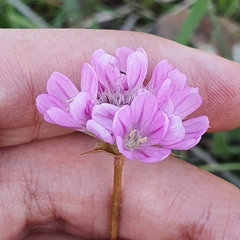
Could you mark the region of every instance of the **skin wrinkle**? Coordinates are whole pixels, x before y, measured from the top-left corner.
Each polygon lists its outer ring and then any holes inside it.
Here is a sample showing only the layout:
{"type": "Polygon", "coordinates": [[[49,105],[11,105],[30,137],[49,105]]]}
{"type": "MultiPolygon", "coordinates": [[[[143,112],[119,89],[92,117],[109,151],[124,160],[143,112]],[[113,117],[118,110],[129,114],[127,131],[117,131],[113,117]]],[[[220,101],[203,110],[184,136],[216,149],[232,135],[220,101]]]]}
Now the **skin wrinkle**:
{"type": "MultiPolygon", "coordinates": [[[[195,76],[195,78],[194,78],[194,72],[196,72],[196,65],[198,64],[193,64],[193,68],[189,69],[191,71],[192,69],[192,80],[196,79],[200,79],[196,81],[196,86],[200,87],[200,92],[204,85],[209,97],[208,103],[211,103],[214,107],[215,109],[219,109],[223,106],[225,106],[229,105],[234,106],[233,101],[231,105],[230,102],[233,98],[231,97],[235,94],[238,94],[239,90],[239,88],[237,84],[236,84],[235,88],[232,89],[232,81],[228,81],[228,79],[224,79],[225,75],[226,77],[230,75],[228,66],[230,62],[226,60],[226,64],[225,68],[221,69],[223,71],[222,76],[220,74],[219,78],[213,78],[210,73],[216,72],[216,69],[219,69],[218,63],[213,60],[211,65],[207,65],[205,59],[201,58],[197,60],[202,66],[203,69],[205,69],[205,73],[200,76],[195,76]],[[199,85],[201,77],[203,81],[200,82],[203,83],[199,85]],[[222,77],[223,81],[218,82],[222,77]],[[219,101],[219,96],[221,99],[221,101],[219,101]],[[208,80],[211,79],[211,81],[208,80]],[[231,91],[228,90],[231,89],[231,91]]],[[[221,123],[227,124],[227,121],[223,117],[227,114],[223,115],[221,111],[215,111],[215,113],[219,119],[223,119],[221,123]]],[[[224,111],[225,113],[229,112],[229,108],[224,107],[224,111]]],[[[203,105],[202,110],[204,107],[208,108],[207,106],[207,102],[204,102],[203,105]]],[[[214,55],[210,57],[214,59],[214,55]]],[[[234,112],[235,108],[233,108],[234,112]]],[[[209,59],[209,56],[205,56],[208,57],[209,59]]]]}
{"type": "Polygon", "coordinates": [[[168,221],[169,215],[174,203],[177,198],[180,192],[181,194],[182,190],[183,189],[179,189],[176,193],[171,202],[168,208],[166,218],[164,221],[164,225],[168,225],[166,224],[168,221]]]}
{"type": "MultiPolygon", "coordinates": [[[[97,228],[97,223],[94,222],[97,222],[96,216],[97,217],[95,212],[94,211],[95,209],[94,202],[97,202],[98,201],[97,197],[93,188],[92,189],[92,193],[93,193],[91,198],[90,199],[90,204],[88,203],[90,207],[89,215],[93,216],[91,223],[92,229],[91,227],[92,231],[90,234],[91,237],[89,238],[94,239],[96,237],[97,239],[97,233],[95,233],[95,229],[97,228]]],[[[95,178],[94,177],[93,173],[91,171],[89,174],[91,179],[95,178]]],[[[106,212],[108,212],[107,208],[106,206],[106,212]]],[[[109,196],[111,193],[110,191],[109,196]]]]}
{"type": "MultiPolygon", "coordinates": [[[[26,188],[25,189],[23,195],[23,202],[26,208],[26,215],[30,214],[31,212],[31,208],[32,204],[31,203],[32,201],[31,187],[30,188],[33,178],[32,171],[31,167],[30,170],[28,167],[29,172],[29,175],[25,172],[26,166],[24,168],[22,165],[23,180],[25,183],[26,188]],[[28,175],[32,176],[29,179],[28,175]]],[[[26,225],[27,223],[27,218],[26,220],[26,225]]],[[[28,165],[30,165],[29,163],[28,165]]]]}
{"type": "MultiPolygon", "coordinates": [[[[198,234],[198,232],[200,232],[204,230],[204,226],[201,214],[200,216],[195,216],[196,219],[200,219],[195,222],[194,217],[192,217],[192,221],[185,219],[187,220],[183,220],[180,215],[184,215],[184,212],[188,211],[189,207],[188,208],[189,201],[189,197],[191,197],[191,195],[187,197],[187,193],[188,192],[184,193],[184,189],[190,184],[185,184],[183,187],[181,184],[181,190],[175,195],[174,199],[176,199],[176,195],[178,195],[178,200],[181,205],[177,204],[177,209],[175,206],[175,210],[172,206],[174,205],[172,203],[171,205],[172,212],[177,212],[178,212],[179,220],[179,231],[183,230],[182,231],[183,239],[193,239],[200,240],[200,239],[204,240],[209,239],[209,240],[212,238],[207,238],[208,235],[198,234]],[[193,238],[190,236],[200,236],[200,238],[193,238]],[[185,199],[181,196],[181,192],[185,199]],[[193,229],[198,229],[197,232],[193,229]],[[179,199],[181,199],[181,201],[180,201],[179,199]],[[190,221],[189,223],[187,222],[190,221]],[[184,206],[185,204],[185,208],[184,206]],[[184,223],[185,221],[185,225],[184,223]]],[[[171,203],[174,201],[175,200],[171,200],[171,203]]],[[[174,217],[177,214],[175,213],[174,217]]],[[[169,214],[170,218],[172,217],[169,214]]],[[[167,208],[170,209],[170,207],[167,208]]],[[[166,211],[169,212],[169,211],[170,210],[166,211]]]]}
{"type": "MultiPolygon", "coordinates": [[[[172,222],[172,220],[168,221],[169,215],[174,202],[177,197],[182,190],[180,189],[173,198],[170,202],[170,206],[166,207],[168,208],[167,211],[165,206],[164,208],[164,202],[161,200],[162,198],[163,200],[167,193],[164,193],[162,194],[163,190],[161,189],[162,187],[162,182],[160,181],[158,182],[158,186],[155,196],[155,201],[154,201],[152,214],[148,214],[151,216],[153,216],[152,219],[159,218],[158,215],[159,212],[163,212],[162,211],[163,208],[166,213],[163,215],[167,217],[166,218],[164,217],[161,222],[156,224],[156,229],[160,228],[159,227],[160,224],[162,229],[166,228],[165,227],[169,228],[173,227],[171,222],[172,222]],[[158,194],[160,194],[164,196],[160,199],[158,198],[158,194]],[[161,207],[158,206],[161,205],[161,207]]],[[[164,240],[165,239],[173,239],[176,234],[174,231],[173,231],[171,236],[165,236],[164,240]]],[[[179,237],[182,233],[180,232],[185,232],[184,227],[177,230],[179,231],[178,233],[179,237]]],[[[158,231],[161,232],[160,236],[164,237],[164,233],[160,230],[158,231]]],[[[175,223],[175,225],[174,227],[177,228],[175,223]]],[[[185,237],[184,240],[187,240],[185,237]]],[[[167,189],[167,187],[164,188],[167,189]]],[[[167,192],[167,190],[165,191],[167,192]]]]}
{"type": "MultiPolygon", "coordinates": [[[[186,206],[187,205],[186,201],[189,199],[189,195],[187,193],[186,187],[187,188],[192,184],[189,182],[184,183],[178,182],[180,183],[176,183],[176,186],[178,186],[174,188],[179,190],[178,191],[174,190],[174,194],[171,198],[171,201],[169,201],[168,205],[165,207],[167,214],[166,213],[167,219],[164,219],[163,227],[164,226],[166,226],[168,222],[168,218],[172,219],[171,218],[173,215],[175,218],[176,213],[174,215],[174,212],[177,212],[180,216],[181,215],[183,211],[184,214],[185,209],[181,210],[184,205],[186,206]],[[176,204],[174,204],[176,200],[177,200],[176,204]],[[173,214],[170,213],[173,212],[173,214]]],[[[168,190],[172,188],[171,184],[169,187],[168,184],[164,185],[165,192],[164,194],[164,198],[168,197],[170,190],[168,190]]],[[[185,237],[188,227],[187,229],[182,227],[179,228],[179,229],[185,237]],[[181,229],[185,229],[185,233],[184,230],[181,229]]],[[[175,175],[180,175],[182,174],[181,171],[177,171],[179,172],[171,173],[175,175]]],[[[180,223],[181,226],[183,224],[184,220],[181,220],[181,218],[181,217],[178,218],[182,221],[180,223]]],[[[188,225],[187,222],[186,225],[188,225]]]]}
{"type": "MultiPolygon", "coordinates": [[[[123,219],[131,219],[131,213],[128,212],[130,211],[125,211],[126,205],[126,204],[132,203],[132,205],[135,205],[131,202],[133,202],[135,201],[131,198],[127,198],[128,202],[126,202],[126,198],[123,190],[121,196],[122,200],[121,206],[120,219],[119,223],[120,222],[122,223],[119,227],[119,231],[121,234],[122,230],[120,229],[125,229],[125,231],[130,239],[134,239],[134,238],[136,234],[135,229],[131,229],[131,228],[128,223],[121,220],[123,219]]],[[[137,215],[135,218],[136,226],[138,226],[138,220],[137,215]]],[[[110,201],[109,199],[109,203],[110,205],[110,201]]]]}
{"type": "Polygon", "coordinates": [[[228,224],[230,221],[231,214],[230,213],[230,205],[228,202],[228,215],[227,216],[229,217],[227,217],[225,225],[223,231],[223,237],[221,238],[225,239],[226,233],[227,231],[226,230],[228,226],[228,224]]]}
{"type": "Polygon", "coordinates": [[[0,215],[0,219],[1,225],[0,223],[1,240],[15,239],[18,229],[22,227],[23,223],[20,222],[24,215],[24,208],[23,201],[21,200],[23,185],[21,180],[13,174],[19,170],[19,164],[13,165],[10,172],[8,168],[10,160],[7,156],[5,158],[5,154],[2,150],[2,157],[0,163],[1,180],[0,183],[1,192],[0,197],[0,208],[2,212],[0,215]],[[11,227],[11,232],[6,232],[6,226],[10,226],[14,219],[16,223],[12,229],[11,227]]]}
{"type": "MultiPolygon", "coordinates": [[[[29,201],[32,201],[32,196],[34,196],[35,201],[35,204],[27,204],[33,209],[35,208],[37,211],[28,211],[32,213],[27,217],[31,219],[33,219],[40,215],[45,216],[44,211],[42,211],[42,207],[40,207],[41,200],[35,195],[39,195],[38,190],[37,184],[32,185],[32,182],[30,185],[28,184],[27,183],[28,187],[27,187],[29,194],[27,195],[29,195],[31,200],[29,201]],[[32,214],[33,212],[35,213],[33,214],[32,214]],[[38,212],[40,213],[37,213],[38,212]]],[[[57,214],[53,212],[52,213],[53,216],[57,216],[57,214]]],[[[38,182],[38,177],[36,177],[35,180],[36,182],[34,183],[38,182]]],[[[35,221],[31,221],[31,223],[29,222],[27,223],[34,224],[35,221]]],[[[52,209],[56,209],[56,207],[52,206],[52,209]]],[[[60,218],[56,217],[57,221],[59,221],[59,219],[60,218]]],[[[49,202],[53,202],[51,199],[49,202]]],[[[41,175],[41,171],[40,169],[40,173],[41,175]]],[[[64,179],[63,177],[62,179],[64,179]]]]}
{"type": "MultiPolygon", "coordinates": [[[[90,209],[88,213],[90,217],[91,216],[92,216],[92,220],[90,225],[91,225],[92,232],[90,234],[90,239],[93,239],[94,236],[98,234],[95,234],[95,229],[98,228],[96,221],[96,216],[95,209],[94,202],[97,202],[102,199],[96,199],[95,191],[92,187],[92,195],[87,198],[85,202],[85,199],[82,205],[84,205],[81,207],[90,209]]],[[[94,179],[94,175],[92,171],[91,170],[88,174],[90,179],[94,179]]],[[[106,212],[108,212],[108,208],[106,206],[106,212]]],[[[81,181],[80,175],[79,177],[80,181],[81,181]]],[[[88,195],[87,191],[86,194],[87,195],[88,195]]],[[[85,195],[85,193],[82,194],[85,195]]],[[[110,192],[109,194],[111,194],[110,192]]]]}
{"type": "Polygon", "coordinates": [[[210,240],[215,238],[210,238],[211,235],[212,237],[212,233],[211,229],[208,229],[209,223],[210,210],[212,206],[212,204],[211,203],[208,209],[202,209],[201,213],[196,220],[195,224],[191,224],[191,227],[189,231],[188,232],[189,236],[195,236],[195,238],[193,239],[200,240],[204,240],[208,239],[210,240]]]}
{"type": "Polygon", "coordinates": [[[161,181],[159,181],[157,185],[157,191],[155,191],[154,200],[151,214],[149,215],[153,217],[155,216],[153,215],[155,215],[157,211],[156,211],[159,207],[158,208],[159,200],[157,196],[160,194],[161,185],[161,181]]]}
{"type": "MultiPolygon", "coordinates": [[[[206,211],[206,215],[204,223],[209,223],[210,221],[211,212],[209,211],[211,210],[214,203],[211,202],[209,205],[208,209],[206,211]]],[[[210,227],[209,233],[211,238],[208,239],[212,239],[213,234],[214,234],[211,228],[210,227]]],[[[196,225],[195,228],[197,227],[196,225]]]]}
{"type": "MultiPolygon", "coordinates": [[[[222,71],[222,76],[219,76],[219,78],[214,78],[210,77],[210,73],[216,72],[216,69],[220,68],[219,67],[214,61],[211,65],[206,65],[206,62],[201,58],[199,61],[202,66],[203,70],[205,67],[205,73],[207,73],[200,76],[203,80],[201,85],[199,85],[200,79],[196,82],[198,82],[198,86],[204,89],[206,89],[207,93],[206,95],[209,97],[208,102],[203,102],[202,110],[205,106],[206,110],[208,108],[207,103],[213,105],[214,109],[220,109],[224,106],[223,110],[224,114],[223,115],[221,111],[214,111],[216,118],[221,119],[222,119],[222,124],[226,125],[228,123],[226,119],[224,119],[224,117],[229,115],[225,114],[228,113],[232,111],[235,111],[235,107],[233,107],[233,110],[229,111],[228,105],[232,106],[237,105],[233,103],[236,101],[231,101],[233,95],[238,94],[239,90],[239,86],[232,87],[232,81],[228,81],[227,79],[224,79],[224,75],[225,76],[231,75],[229,74],[227,65],[230,63],[226,61],[226,66],[222,71]],[[223,81],[218,82],[222,77],[223,81]],[[201,86],[204,84],[205,88],[201,86]],[[219,98],[221,98],[221,101],[219,101],[219,98]],[[211,79],[211,81],[208,80],[211,79]]],[[[193,72],[197,71],[195,70],[197,69],[193,68],[193,72]]],[[[197,65],[192,65],[195,66],[197,65]]]]}
{"type": "Polygon", "coordinates": [[[34,87],[34,81],[33,83],[34,76],[31,76],[31,72],[29,72],[30,78],[30,82],[29,84],[26,80],[29,91],[29,92],[31,95],[32,100],[31,104],[34,108],[33,109],[33,118],[32,122],[33,122],[32,136],[32,140],[37,139],[39,135],[40,131],[40,126],[39,121],[40,123],[40,118],[39,111],[38,113],[36,106],[35,108],[36,101],[36,97],[35,97],[37,94],[34,87]]]}
{"type": "MultiPolygon", "coordinates": [[[[44,196],[45,199],[41,200],[38,197],[40,189],[39,184],[40,184],[39,179],[41,179],[42,170],[41,167],[38,169],[37,174],[33,169],[33,164],[32,162],[28,162],[28,168],[26,168],[26,164],[24,167],[23,165],[23,169],[26,169],[26,171],[23,170],[25,176],[28,173],[30,173],[29,177],[26,178],[26,185],[27,193],[26,205],[29,209],[27,216],[27,224],[36,224],[38,216],[43,216],[47,219],[49,214],[46,214],[46,211],[43,210],[46,208],[43,203],[46,202],[45,198],[46,200],[46,196],[44,196]],[[31,219],[33,220],[28,220],[31,219]]],[[[27,154],[31,155],[31,152],[27,154]]],[[[51,203],[51,201],[48,202],[51,203]]]]}
{"type": "Polygon", "coordinates": [[[145,174],[143,178],[142,176],[142,182],[141,187],[139,192],[139,196],[138,200],[136,204],[136,208],[138,209],[138,213],[137,217],[138,216],[137,218],[138,226],[141,226],[141,213],[142,215],[141,210],[141,201],[143,197],[145,191],[144,188],[145,183],[146,179],[146,178],[145,174]]]}
{"type": "MultiPolygon", "coordinates": [[[[127,221],[124,225],[124,223],[125,222],[121,220],[125,218],[131,220],[132,215],[129,213],[128,208],[130,208],[129,204],[134,206],[134,209],[139,209],[135,206],[139,206],[140,198],[134,199],[132,195],[129,195],[127,191],[124,191],[126,185],[128,185],[128,186],[132,184],[137,180],[138,184],[135,188],[135,194],[139,195],[139,191],[140,193],[142,188],[143,183],[143,179],[141,175],[140,179],[139,177],[134,177],[134,175],[130,174],[131,175],[126,175],[126,173],[124,169],[123,173],[123,177],[122,188],[123,190],[121,195],[122,199],[121,209],[120,222],[123,222],[120,226],[119,232],[121,233],[121,229],[125,229],[124,240],[128,235],[129,239],[132,239],[137,238],[137,234],[138,234],[137,230],[131,228],[127,221]]],[[[139,215],[140,215],[139,211],[136,212],[135,219],[134,218],[136,229],[140,226],[139,220],[140,221],[139,215]]],[[[140,171],[137,167],[136,172],[140,171]]],[[[125,169],[125,165],[124,168],[125,169]]]]}
{"type": "Polygon", "coordinates": [[[26,228],[25,228],[19,233],[18,237],[14,240],[23,240],[24,239],[25,240],[26,238],[29,234],[29,230],[26,228]]]}
{"type": "Polygon", "coordinates": [[[137,214],[137,218],[136,216],[137,221],[136,221],[137,223],[137,225],[140,229],[142,225],[141,220],[141,215],[145,215],[142,213],[142,209],[141,205],[142,206],[141,202],[144,197],[146,189],[144,191],[144,187],[147,177],[145,174],[144,177],[142,175],[141,180],[142,180],[141,183],[141,187],[138,192],[138,201],[136,203],[136,209],[138,209],[137,214]]]}
{"type": "MultiPolygon", "coordinates": [[[[86,240],[88,240],[84,238],[80,238],[72,235],[65,234],[61,234],[57,233],[58,234],[32,234],[32,235],[27,237],[26,239],[24,237],[24,240],[86,240]]],[[[21,238],[20,240],[22,240],[21,238]]]]}
{"type": "MultiPolygon", "coordinates": [[[[186,205],[186,203],[183,198],[180,200],[182,201],[178,200],[179,202],[176,206],[175,204],[175,214],[172,214],[172,218],[175,218],[177,213],[179,216],[175,221],[171,221],[169,222],[173,225],[171,226],[176,228],[175,233],[175,235],[184,235],[185,237],[188,228],[189,228],[188,221],[184,216],[184,212],[186,211],[181,209],[186,205]],[[184,217],[181,217],[182,216],[184,217]]],[[[180,195],[180,193],[183,192],[183,188],[182,190],[178,192],[179,197],[180,195]]],[[[173,210],[174,205],[172,203],[172,208],[173,210]]],[[[171,199],[170,203],[171,201],[171,203],[174,201],[171,199]]],[[[170,216],[170,212],[169,210],[168,213],[170,216]]],[[[191,219],[190,221],[192,221],[191,216],[189,219],[191,219]]],[[[167,208],[170,209],[170,207],[167,208]]],[[[176,197],[175,199],[177,199],[176,197]]],[[[193,224],[192,222],[191,224],[193,224]]]]}
{"type": "Polygon", "coordinates": [[[216,238],[210,238],[209,235],[211,236],[215,233],[212,232],[212,229],[208,229],[208,226],[212,224],[211,223],[212,212],[214,212],[214,211],[213,207],[215,203],[214,202],[210,202],[207,208],[208,209],[202,208],[200,213],[197,217],[194,223],[193,225],[192,223],[189,233],[190,236],[195,236],[195,238],[193,239],[200,240],[211,240],[216,238]]]}
{"type": "Polygon", "coordinates": [[[64,231],[64,223],[62,219],[60,217],[59,219],[55,219],[42,224],[36,224],[28,225],[27,227],[29,230],[30,235],[34,234],[35,233],[41,232],[42,233],[63,233],[64,231]]]}

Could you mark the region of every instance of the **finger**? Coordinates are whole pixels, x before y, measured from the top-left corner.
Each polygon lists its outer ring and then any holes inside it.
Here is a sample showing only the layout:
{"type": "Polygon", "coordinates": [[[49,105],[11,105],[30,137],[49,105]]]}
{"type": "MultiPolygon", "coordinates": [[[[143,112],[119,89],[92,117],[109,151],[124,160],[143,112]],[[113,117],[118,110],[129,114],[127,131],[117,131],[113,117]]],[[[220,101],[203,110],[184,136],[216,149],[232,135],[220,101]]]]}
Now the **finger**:
{"type": "MultiPolygon", "coordinates": [[[[1,175],[0,186],[1,190],[0,201],[0,231],[3,235],[2,240],[15,239],[22,232],[32,232],[37,230],[42,233],[54,233],[61,232],[88,239],[109,239],[109,221],[113,171],[113,162],[110,156],[103,154],[85,155],[81,156],[80,153],[92,147],[94,140],[78,133],[59,138],[51,139],[20,146],[13,149],[9,148],[2,151],[0,167],[1,175]]],[[[240,203],[240,194],[238,189],[224,181],[177,159],[170,158],[156,164],[145,164],[134,161],[125,161],[123,176],[121,213],[120,220],[119,239],[193,239],[197,237],[202,240],[211,239],[237,239],[240,233],[239,225],[240,203]]]]}
{"type": "Polygon", "coordinates": [[[139,33],[116,31],[70,30],[0,30],[0,39],[1,45],[5,47],[0,49],[0,53],[2,57],[0,68],[0,87],[1,91],[0,100],[0,124],[1,128],[0,137],[0,142],[1,146],[8,146],[30,141],[37,138],[39,139],[62,135],[70,132],[68,130],[54,126],[44,122],[43,117],[36,111],[35,102],[37,95],[46,92],[46,82],[53,71],[59,71],[66,75],[75,82],[79,88],[80,71],[81,67],[84,62],[90,62],[91,56],[94,51],[99,48],[103,48],[110,53],[113,53],[116,48],[120,46],[128,46],[134,48],[141,46],[145,49],[149,57],[149,69],[148,80],[155,64],[163,59],[168,59],[172,65],[178,68],[187,75],[189,85],[200,88],[200,93],[203,98],[203,105],[197,113],[197,115],[204,114],[210,118],[211,131],[220,131],[235,128],[239,126],[240,111],[238,111],[240,100],[239,94],[240,88],[239,80],[240,70],[239,65],[228,60],[193,49],[175,43],[155,36],[139,33]]]}
{"type": "Polygon", "coordinates": [[[71,235],[62,233],[50,234],[52,233],[48,234],[36,233],[37,234],[32,234],[29,236],[22,238],[16,240],[86,240],[86,239],[71,235]]]}

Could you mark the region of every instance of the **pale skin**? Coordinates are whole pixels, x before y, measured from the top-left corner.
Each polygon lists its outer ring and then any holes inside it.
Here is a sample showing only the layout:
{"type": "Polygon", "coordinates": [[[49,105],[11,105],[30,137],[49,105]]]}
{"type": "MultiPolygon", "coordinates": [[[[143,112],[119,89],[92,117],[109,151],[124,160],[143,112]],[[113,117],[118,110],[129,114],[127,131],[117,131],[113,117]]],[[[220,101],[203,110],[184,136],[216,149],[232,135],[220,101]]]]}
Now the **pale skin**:
{"type": "MultiPolygon", "coordinates": [[[[80,66],[85,62],[90,62],[91,55],[97,48],[102,48],[111,53],[119,46],[127,46],[135,49],[140,46],[145,49],[149,57],[149,74],[159,60],[166,59],[187,75],[189,85],[199,87],[204,103],[195,115],[206,115],[210,118],[211,132],[233,129],[240,126],[240,81],[240,68],[238,64],[200,51],[185,47],[159,37],[138,33],[111,31],[72,30],[0,30],[0,147],[0,226],[1,240],[33,240],[44,239],[72,240],[79,239],[108,239],[113,171],[113,158],[103,153],[80,156],[82,152],[90,150],[96,142],[93,138],[46,123],[36,109],[35,100],[37,95],[46,91],[46,83],[52,71],[58,71],[68,76],[79,87],[80,66]]],[[[225,181],[182,161],[170,157],[159,163],[146,164],[135,161],[125,161],[122,188],[122,202],[119,233],[119,239],[144,240],[179,240],[196,239],[201,240],[240,239],[240,193],[238,189],[225,181]]]]}

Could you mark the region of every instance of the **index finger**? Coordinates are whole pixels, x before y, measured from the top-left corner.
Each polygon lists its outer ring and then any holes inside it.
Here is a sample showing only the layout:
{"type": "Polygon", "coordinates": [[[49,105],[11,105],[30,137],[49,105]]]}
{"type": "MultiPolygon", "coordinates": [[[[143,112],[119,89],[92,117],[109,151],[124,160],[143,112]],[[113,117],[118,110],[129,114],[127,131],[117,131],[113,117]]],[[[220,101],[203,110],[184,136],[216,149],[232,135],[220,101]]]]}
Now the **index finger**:
{"type": "Polygon", "coordinates": [[[105,49],[108,53],[113,53],[116,48],[122,46],[127,46],[135,49],[140,46],[146,50],[149,58],[149,78],[155,65],[162,59],[167,59],[174,66],[187,75],[188,83],[191,86],[199,87],[201,95],[203,99],[203,105],[196,113],[196,115],[206,115],[210,118],[211,131],[220,131],[232,129],[238,127],[240,114],[237,110],[240,100],[239,96],[240,86],[238,79],[240,72],[239,65],[225,59],[183,46],[165,39],[154,36],[141,33],[114,31],[92,30],[0,30],[0,42],[3,47],[0,50],[2,60],[0,67],[0,146],[5,146],[16,145],[36,139],[48,138],[69,133],[70,131],[44,122],[43,118],[37,111],[35,105],[35,98],[41,93],[46,92],[46,82],[53,71],[59,71],[67,76],[79,87],[79,80],[81,67],[84,62],[89,62],[92,54],[96,49],[101,48],[105,49]]]}

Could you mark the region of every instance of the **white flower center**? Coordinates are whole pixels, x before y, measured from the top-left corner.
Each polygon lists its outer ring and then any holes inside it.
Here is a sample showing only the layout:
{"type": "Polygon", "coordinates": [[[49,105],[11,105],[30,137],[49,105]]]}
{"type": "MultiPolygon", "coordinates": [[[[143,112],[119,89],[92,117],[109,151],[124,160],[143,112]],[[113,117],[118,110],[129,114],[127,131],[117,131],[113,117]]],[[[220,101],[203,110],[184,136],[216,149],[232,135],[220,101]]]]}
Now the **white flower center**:
{"type": "Polygon", "coordinates": [[[120,70],[121,76],[117,81],[115,87],[111,89],[103,87],[103,89],[98,91],[98,101],[100,104],[103,103],[109,103],[120,107],[126,105],[130,105],[133,100],[138,94],[139,90],[142,87],[140,86],[135,86],[134,88],[130,89],[129,89],[126,78],[126,73],[121,71],[120,70]]]}
{"type": "Polygon", "coordinates": [[[135,129],[131,131],[130,134],[126,137],[125,142],[125,146],[130,149],[133,150],[140,145],[147,142],[147,137],[141,137],[139,133],[136,129],[135,129]]]}
{"type": "Polygon", "coordinates": [[[98,101],[101,105],[101,103],[109,103],[120,107],[126,105],[130,105],[134,98],[136,97],[137,93],[136,91],[114,92],[108,91],[110,90],[105,90],[105,91],[98,95],[98,101]]]}

